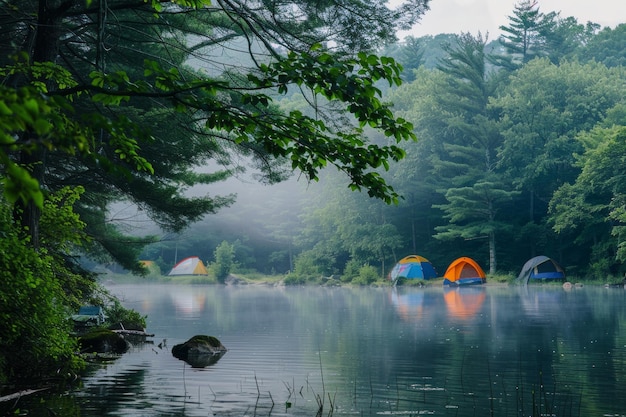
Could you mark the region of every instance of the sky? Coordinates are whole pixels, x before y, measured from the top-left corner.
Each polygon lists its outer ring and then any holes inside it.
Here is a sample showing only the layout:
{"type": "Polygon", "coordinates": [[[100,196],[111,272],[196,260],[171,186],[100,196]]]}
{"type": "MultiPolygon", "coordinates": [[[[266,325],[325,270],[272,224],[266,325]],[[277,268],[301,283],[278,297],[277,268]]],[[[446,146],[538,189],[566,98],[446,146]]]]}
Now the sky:
{"type": "MultiPolygon", "coordinates": [[[[498,27],[508,23],[508,16],[511,15],[517,0],[431,0],[430,9],[423,17],[421,22],[408,32],[401,32],[399,36],[400,40],[409,35],[417,37],[428,35],[436,35],[442,33],[454,33],[469,32],[475,36],[479,30],[483,35],[488,31],[490,40],[496,39],[500,34],[498,27]]],[[[540,11],[544,13],[559,12],[562,18],[573,16],[581,23],[591,21],[599,24],[603,27],[608,26],[613,28],[620,23],[626,23],[626,0],[538,0],[540,11]]]]}

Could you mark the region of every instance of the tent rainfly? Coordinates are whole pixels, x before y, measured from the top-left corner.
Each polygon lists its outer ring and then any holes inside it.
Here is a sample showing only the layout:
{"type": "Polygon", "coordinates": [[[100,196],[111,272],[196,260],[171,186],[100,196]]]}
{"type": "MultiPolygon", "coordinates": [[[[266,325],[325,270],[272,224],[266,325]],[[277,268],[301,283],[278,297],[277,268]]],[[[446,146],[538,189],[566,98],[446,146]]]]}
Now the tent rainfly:
{"type": "Polygon", "coordinates": [[[179,275],[208,275],[208,271],[202,261],[197,256],[193,256],[184,259],[175,265],[172,269],[168,275],[172,276],[179,275]]]}
{"type": "Polygon", "coordinates": [[[460,257],[453,261],[449,266],[444,275],[443,285],[455,286],[481,284],[486,283],[486,276],[482,268],[472,259],[468,257],[460,257]]]}
{"type": "Polygon", "coordinates": [[[437,277],[437,274],[432,264],[424,257],[416,255],[410,255],[400,260],[393,268],[390,273],[390,277],[393,282],[396,282],[399,278],[428,280],[437,277]]]}
{"type": "Polygon", "coordinates": [[[542,255],[532,258],[525,263],[517,279],[527,285],[530,280],[538,280],[542,281],[553,280],[565,280],[565,271],[557,262],[550,258],[542,255]]]}

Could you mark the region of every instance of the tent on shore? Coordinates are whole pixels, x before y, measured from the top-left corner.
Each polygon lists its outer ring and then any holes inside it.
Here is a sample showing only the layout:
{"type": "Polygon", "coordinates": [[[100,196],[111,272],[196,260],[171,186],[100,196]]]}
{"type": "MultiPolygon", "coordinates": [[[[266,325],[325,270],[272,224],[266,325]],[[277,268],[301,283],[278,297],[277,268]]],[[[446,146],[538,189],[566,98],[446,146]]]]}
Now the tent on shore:
{"type": "Polygon", "coordinates": [[[196,256],[192,256],[184,259],[175,265],[172,269],[168,275],[170,276],[183,275],[208,275],[208,272],[205,266],[200,259],[196,256]]]}
{"type": "Polygon", "coordinates": [[[527,285],[530,280],[545,281],[565,280],[565,271],[556,261],[546,256],[541,255],[532,258],[525,263],[517,279],[527,285]]]}
{"type": "Polygon", "coordinates": [[[413,279],[419,279],[426,280],[436,278],[437,274],[432,264],[424,257],[416,255],[409,255],[398,262],[393,268],[390,273],[391,281],[396,282],[401,278],[412,280],[413,279]]]}
{"type": "Polygon", "coordinates": [[[460,257],[453,261],[445,271],[443,285],[454,286],[484,284],[486,281],[486,277],[485,273],[478,263],[468,257],[460,257]]]}

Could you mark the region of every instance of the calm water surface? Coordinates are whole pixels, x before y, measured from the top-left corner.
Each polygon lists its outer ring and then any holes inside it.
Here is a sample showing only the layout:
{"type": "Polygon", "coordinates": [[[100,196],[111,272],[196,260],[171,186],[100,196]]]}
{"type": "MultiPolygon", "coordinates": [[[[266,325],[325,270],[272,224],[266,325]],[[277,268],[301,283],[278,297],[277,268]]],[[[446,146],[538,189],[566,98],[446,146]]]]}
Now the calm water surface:
{"type": "Polygon", "coordinates": [[[626,290],[583,287],[567,291],[559,287],[485,287],[447,290],[440,288],[294,288],[151,285],[111,285],[111,292],[121,296],[124,304],[148,316],[148,331],[155,334],[152,343],[137,345],[115,362],[95,367],[80,388],[64,399],[65,415],[92,416],[326,416],[334,415],[539,416],[626,416],[626,290]],[[171,347],[197,334],[216,335],[229,350],[215,365],[196,369],[170,355],[171,347]]]}

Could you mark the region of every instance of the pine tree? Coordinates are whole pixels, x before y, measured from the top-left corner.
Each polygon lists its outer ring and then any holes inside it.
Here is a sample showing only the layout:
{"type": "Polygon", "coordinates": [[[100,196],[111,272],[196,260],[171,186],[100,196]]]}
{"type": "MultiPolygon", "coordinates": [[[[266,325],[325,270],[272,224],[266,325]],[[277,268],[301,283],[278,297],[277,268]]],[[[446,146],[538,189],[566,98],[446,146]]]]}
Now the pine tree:
{"type": "Polygon", "coordinates": [[[467,34],[457,37],[457,43],[446,48],[449,55],[438,68],[446,75],[447,85],[438,99],[447,113],[445,141],[436,169],[442,179],[440,191],[445,197],[446,203],[435,206],[443,211],[448,223],[437,228],[436,238],[473,240],[487,238],[490,268],[492,274],[496,272],[497,264],[496,238],[498,233],[507,228],[504,222],[498,220],[498,213],[502,204],[510,200],[515,194],[496,172],[496,152],[502,139],[491,117],[488,102],[493,93],[494,86],[486,66],[485,41],[480,34],[476,37],[467,34]]]}
{"type": "Polygon", "coordinates": [[[505,48],[506,54],[493,57],[493,61],[498,65],[508,69],[515,69],[536,57],[545,56],[545,39],[544,34],[548,27],[553,26],[556,14],[552,13],[546,15],[540,12],[537,0],[522,0],[514,6],[513,15],[509,16],[509,25],[503,25],[499,27],[504,33],[499,40],[500,44],[505,48]]]}

